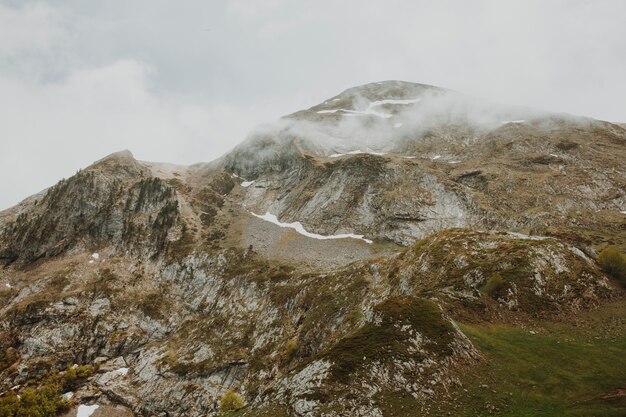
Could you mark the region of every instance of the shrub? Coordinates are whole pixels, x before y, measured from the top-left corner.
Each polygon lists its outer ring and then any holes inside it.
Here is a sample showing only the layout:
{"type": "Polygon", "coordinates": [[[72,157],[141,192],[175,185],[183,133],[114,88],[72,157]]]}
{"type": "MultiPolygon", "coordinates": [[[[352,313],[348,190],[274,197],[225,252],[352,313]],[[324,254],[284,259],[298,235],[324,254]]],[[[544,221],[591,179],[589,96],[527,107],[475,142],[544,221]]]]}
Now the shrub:
{"type": "Polygon", "coordinates": [[[244,407],[245,402],[242,396],[233,390],[228,390],[222,397],[220,401],[220,407],[222,411],[235,411],[240,409],[244,407]]]}
{"type": "Polygon", "coordinates": [[[626,255],[621,253],[616,247],[610,246],[601,251],[598,257],[597,261],[601,268],[608,273],[620,281],[624,285],[626,285],[626,255]]]}
{"type": "Polygon", "coordinates": [[[492,274],[483,287],[483,291],[487,294],[493,298],[497,297],[503,288],[505,284],[505,279],[497,272],[492,274]]]}
{"type": "Polygon", "coordinates": [[[155,291],[148,292],[140,296],[137,307],[147,316],[153,319],[158,320],[163,319],[165,316],[164,311],[167,306],[167,302],[163,294],[158,290],[153,290],[155,291]]]}
{"type": "Polygon", "coordinates": [[[18,358],[17,351],[10,347],[4,350],[0,344],[0,371],[6,369],[16,362],[18,358]]]}
{"type": "Polygon", "coordinates": [[[287,357],[289,360],[293,358],[296,354],[299,348],[298,343],[296,338],[292,338],[287,342],[286,347],[286,351],[287,357]]]}
{"type": "Polygon", "coordinates": [[[27,388],[21,393],[19,398],[13,391],[8,391],[7,394],[0,398],[0,417],[55,417],[59,412],[69,408],[69,403],[60,396],[61,392],[57,385],[46,384],[37,389],[31,388],[27,388]]]}
{"type": "Polygon", "coordinates": [[[55,383],[60,386],[63,392],[74,391],[84,383],[88,378],[94,374],[95,370],[93,366],[89,365],[82,365],[78,366],[68,366],[64,373],[49,375],[48,380],[55,383]]]}
{"type": "Polygon", "coordinates": [[[53,370],[26,383],[34,385],[25,388],[18,393],[12,390],[7,391],[0,398],[0,417],[54,417],[69,408],[70,403],[61,397],[61,393],[74,390],[81,386],[95,371],[92,365],[84,365],[75,367],[69,367],[63,372],[53,370]]]}

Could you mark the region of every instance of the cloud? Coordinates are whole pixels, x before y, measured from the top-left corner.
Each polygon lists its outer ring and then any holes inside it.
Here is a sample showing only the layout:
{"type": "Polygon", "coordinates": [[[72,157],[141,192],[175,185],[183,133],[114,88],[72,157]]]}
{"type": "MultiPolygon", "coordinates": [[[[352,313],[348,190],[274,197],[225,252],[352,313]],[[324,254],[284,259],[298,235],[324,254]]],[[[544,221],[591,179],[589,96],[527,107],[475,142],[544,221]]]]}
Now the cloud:
{"type": "Polygon", "coordinates": [[[0,56],[5,57],[14,56],[20,54],[40,50],[44,50],[60,40],[64,35],[64,31],[60,28],[58,20],[59,17],[55,9],[44,4],[27,5],[19,9],[10,7],[0,4],[0,27],[2,36],[0,36],[0,56]]]}
{"type": "Polygon", "coordinates": [[[35,84],[0,76],[0,112],[4,121],[0,124],[3,151],[0,155],[0,175],[14,180],[4,182],[0,205],[6,207],[24,197],[24,190],[35,192],[54,183],[107,154],[123,149],[130,149],[139,159],[177,163],[209,161],[219,156],[235,145],[231,138],[243,138],[259,118],[270,115],[243,106],[237,107],[221,104],[195,103],[187,97],[159,95],[152,92],[151,81],[154,69],[134,60],[122,60],[103,67],[78,70],[57,82],[40,84],[35,84]]]}
{"type": "Polygon", "coordinates": [[[6,207],[112,151],[128,147],[140,158],[186,163],[212,159],[241,141],[255,125],[316,104],[349,87],[378,80],[399,79],[442,86],[494,101],[586,115],[607,120],[626,121],[626,54],[625,2],[618,0],[595,1],[531,0],[522,3],[495,1],[360,0],[301,2],[278,0],[228,0],[172,2],[168,0],[112,0],[105,2],[23,0],[19,1],[0,0],[0,160],[0,175],[13,180],[0,188],[0,208],[6,207]]]}

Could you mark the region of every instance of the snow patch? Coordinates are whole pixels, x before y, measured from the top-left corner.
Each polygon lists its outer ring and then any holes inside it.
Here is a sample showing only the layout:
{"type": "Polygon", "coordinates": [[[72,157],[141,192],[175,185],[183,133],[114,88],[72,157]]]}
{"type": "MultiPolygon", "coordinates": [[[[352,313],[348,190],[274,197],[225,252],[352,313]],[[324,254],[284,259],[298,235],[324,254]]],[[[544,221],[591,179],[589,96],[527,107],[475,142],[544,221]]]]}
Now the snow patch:
{"type": "Polygon", "coordinates": [[[441,158],[441,155],[436,155],[431,158],[432,160],[436,160],[441,158]]]}
{"type": "Polygon", "coordinates": [[[364,154],[368,154],[380,156],[387,154],[383,152],[377,152],[369,150],[365,151],[357,150],[353,151],[352,151],[345,153],[338,153],[329,155],[329,157],[334,158],[349,155],[364,154]]]}
{"type": "Polygon", "coordinates": [[[99,253],[94,253],[90,256],[95,260],[98,260],[99,258],[99,253]]]}
{"type": "Polygon", "coordinates": [[[316,112],[319,114],[331,114],[341,112],[346,116],[354,116],[371,115],[383,118],[389,118],[393,116],[389,113],[385,113],[374,110],[375,108],[385,104],[402,105],[407,105],[417,103],[422,99],[418,98],[419,99],[409,99],[405,100],[393,99],[387,99],[371,102],[365,110],[361,111],[354,110],[348,109],[339,109],[321,110],[316,112]]]}
{"type": "Polygon", "coordinates": [[[88,405],[90,406],[84,405],[80,405],[78,408],[77,413],[77,417],[90,417],[96,410],[100,406],[96,405],[88,405]]]}
{"type": "Polygon", "coordinates": [[[626,211],[620,211],[621,214],[626,214],[626,211]]]}
{"type": "Polygon", "coordinates": [[[108,373],[112,376],[124,376],[128,373],[129,369],[130,368],[124,367],[110,372],[108,373]]]}
{"type": "Polygon", "coordinates": [[[396,128],[396,129],[404,125],[402,124],[404,123],[396,123],[395,125],[394,123],[394,128],[396,128]]]}
{"type": "Polygon", "coordinates": [[[510,124],[508,123],[516,124],[520,124],[525,122],[526,121],[522,119],[520,120],[504,121],[500,122],[503,124],[510,124]]]}
{"type": "Polygon", "coordinates": [[[61,397],[65,400],[68,401],[72,399],[74,395],[74,393],[70,391],[70,392],[63,393],[61,397]]]}
{"type": "Polygon", "coordinates": [[[362,240],[371,245],[372,241],[373,240],[365,239],[363,235],[349,234],[327,235],[322,235],[306,231],[300,222],[286,223],[280,222],[276,216],[268,212],[263,215],[259,215],[251,212],[252,215],[263,220],[267,221],[284,228],[290,228],[296,230],[296,232],[302,235],[307,237],[321,240],[349,238],[362,240]]]}
{"type": "Polygon", "coordinates": [[[404,99],[406,100],[398,99],[386,99],[378,101],[371,102],[368,108],[375,107],[386,104],[405,105],[413,104],[418,102],[421,101],[421,98],[417,98],[415,99],[404,99]]]}
{"type": "Polygon", "coordinates": [[[12,287],[9,283],[5,283],[5,287],[11,289],[12,287]]]}
{"type": "Polygon", "coordinates": [[[252,180],[254,181],[243,181],[241,184],[242,187],[246,188],[253,184],[256,181],[252,180]]]}

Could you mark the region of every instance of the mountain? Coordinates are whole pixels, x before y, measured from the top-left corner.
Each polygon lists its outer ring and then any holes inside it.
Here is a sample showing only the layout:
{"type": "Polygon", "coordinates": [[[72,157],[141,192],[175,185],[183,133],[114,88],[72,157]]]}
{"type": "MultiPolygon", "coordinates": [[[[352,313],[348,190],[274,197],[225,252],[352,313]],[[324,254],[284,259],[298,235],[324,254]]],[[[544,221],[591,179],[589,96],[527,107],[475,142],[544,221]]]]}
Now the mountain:
{"type": "Polygon", "coordinates": [[[389,80],[351,88],[310,109],[299,111],[258,129],[230,153],[210,163],[187,166],[137,161],[128,150],[110,155],[0,214],[0,415],[41,415],[165,416],[280,416],[621,415],[626,409],[626,303],[622,284],[597,263],[598,253],[609,245],[626,251],[626,127],[616,123],[492,103],[433,86],[389,80]]]}

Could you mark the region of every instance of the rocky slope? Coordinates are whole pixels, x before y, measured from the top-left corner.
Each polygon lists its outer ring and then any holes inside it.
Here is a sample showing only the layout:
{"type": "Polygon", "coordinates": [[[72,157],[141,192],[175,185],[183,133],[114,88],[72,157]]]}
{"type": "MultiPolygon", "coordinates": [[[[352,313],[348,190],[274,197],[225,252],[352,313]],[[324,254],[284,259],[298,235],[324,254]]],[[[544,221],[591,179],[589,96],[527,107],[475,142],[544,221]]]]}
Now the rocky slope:
{"type": "Polygon", "coordinates": [[[464,323],[505,323],[520,327],[540,320],[561,321],[623,297],[621,288],[596,266],[595,252],[608,244],[626,247],[626,129],[616,124],[481,102],[441,88],[400,82],[383,82],[352,88],[310,109],[293,114],[253,135],[231,153],[214,163],[185,167],[136,161],[129,151],[113,154],[0,214],[0,416],[4,399],[17,405],[31,387],[41,394],[50,385],[54,399],[67,389],[71,416],[82,406],[98,405],[94,415],[201,416],[220,414],[220,400],[232,390],[248,405],[238,415],[395,416],[394,404],[419,404],[420,413],[431,415],[443,398],[466,388],[462,375],[489,360],[458,325],[464,323]]]}
{"type": "Polygon", "coordinates": [[[224,159],[226,169],[255,182],[246,197],[246,206],[258,211],[269,211],[286,221],[300,221],[313,230],[326,234],[357,230],[376,240],[387,240],[404,245],[442,229],[453,227],[469,227],[484,230],[512,230],[536,234],[566,234],[572,243],[587,245],[602,239],[616,245],[626,241],[623,212],[626,207],[625,156],[626,130],[620,125],[578,117],[513,108],[505,108],[469,99],[454,93],[428,86],[383,83],[379,90],[375,84],[348,90],[323,104],[287,117],[273,129],[257,133],[224,159]],[[347,113],[338,109],[362,109],[356,113],[347,113]],[[367,110],[374,103],[386,103],[375,106],[379,111],[367,110]]]}

